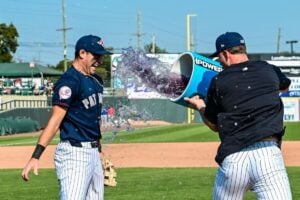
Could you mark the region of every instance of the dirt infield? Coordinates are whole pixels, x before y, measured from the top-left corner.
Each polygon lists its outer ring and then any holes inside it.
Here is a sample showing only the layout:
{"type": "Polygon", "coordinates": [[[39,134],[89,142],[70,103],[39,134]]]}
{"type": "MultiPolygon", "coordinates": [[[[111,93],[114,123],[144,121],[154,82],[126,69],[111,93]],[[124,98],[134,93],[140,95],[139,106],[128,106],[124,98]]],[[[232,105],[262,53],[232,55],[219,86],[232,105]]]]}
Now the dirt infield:
{"type": "MultiPolygon", "coordinates": [[[[189,142],[185,143],[156,143],[122,144],[105,144],[103,147],[104,155],[112,161],[116,168],[135,167],[158,167],[156,168],[165,167],[216,167],[217,165],[214,159],[219,142],[189,142]]],[[[11,168],[23,168],[32,153],[34,149],[34,146],[16,146],[12,147],[0,147],[0,169],[11,168]]],[[[290,141],[284,141],[282,145],[282,149],[286,165],[289,166],[300,166],[300,141],[288,142],[290,141]]],[[[56,146],[51,145],[47,147],[40,161],[40,168],[53,168],[54,164],[53,157],[56,146]]],[[[159,121],[137,122],[135,121],[131,124],[136,128],[149,126],[166,125],[171,124],[163,121],[159,121]]],[[[27,136],[38,135],[42,132],[38,131],[30,134],[26,133],[27,136]]],[[[18,137],[23,135],[18,133],[17,135],[7,136],[3,137],[18,137]]]]}
{"type": "MultiPolygon", "coordinates": [[[[217,166],[214,160],[217,147],[219,143],[217,142],[194,143],[159,143],[125,144],[108,144],[103,146],[105,156],[111,159],[116,168],[133,167],[213,167],[217,166]]],[[[0,169],[11,168],[23,168],[30,156],[34,148],[33,146],[18,146],[14,147],[0,147],[0,169]]],[[[282,149],[286,165],[289,166],[300,166],[300,141],[294,142],[283,142],[282,149]]],[[[40,168],[54,168],[53,157],[55,149],[55,146],[48,146],[41,159],[40,168]]]]}

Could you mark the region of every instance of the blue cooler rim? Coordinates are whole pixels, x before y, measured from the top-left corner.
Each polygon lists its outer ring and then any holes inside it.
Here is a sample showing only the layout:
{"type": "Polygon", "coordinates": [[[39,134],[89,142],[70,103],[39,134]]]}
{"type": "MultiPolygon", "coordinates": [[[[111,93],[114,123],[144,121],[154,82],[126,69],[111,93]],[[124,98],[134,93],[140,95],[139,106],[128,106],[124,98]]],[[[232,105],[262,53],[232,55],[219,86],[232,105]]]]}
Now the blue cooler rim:
{"type": "Polygon", "coordinates": [[[189,55],[192,57],[193,64],[192,67],[192,72],[189,78],[188,84],[186,86],[183,92],[178,97],[174,98],[170,98],[170,99],[172,102],[176,102],[182,98],[182,97],[185,93],[191,83],[190,78],[193,77],[194,69],[194,64],[195,62],[193,54],[191,51],[187,51],[189,52],[185,52],[179,55],[179,56],[174,63],[174,64],[178,62],[181,57],[188,54],[189,55]]]}

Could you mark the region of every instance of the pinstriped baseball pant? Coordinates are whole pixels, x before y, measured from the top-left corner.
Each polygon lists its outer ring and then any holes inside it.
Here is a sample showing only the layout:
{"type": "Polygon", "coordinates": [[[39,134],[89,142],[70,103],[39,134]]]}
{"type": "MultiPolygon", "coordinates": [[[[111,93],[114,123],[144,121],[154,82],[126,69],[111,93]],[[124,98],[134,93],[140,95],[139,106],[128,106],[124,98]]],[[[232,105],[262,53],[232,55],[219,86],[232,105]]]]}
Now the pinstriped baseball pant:
{"type": "Polygon", "coordinates": [[[253,191],[259,200],[291,200],[292,198],[289,181],[284,164],[282,153],[275,141],[260,141],[236,153],[230,155],[226,157],[219,168],[217,173],[214,187],[213,198],[215,200],[241,200],[247,190],[253,191]]]}
{"type": "Polygon", "coordinates": [[[75,147],[71,146],[69,142],[60,142],[57,146],[54,161],[55,159],[56,173],[58,178],[60,189],[59,196],[60,200],[104,200],[104,179],[101,162],[99,156],[98,148],[84,147],[75,147]]]}

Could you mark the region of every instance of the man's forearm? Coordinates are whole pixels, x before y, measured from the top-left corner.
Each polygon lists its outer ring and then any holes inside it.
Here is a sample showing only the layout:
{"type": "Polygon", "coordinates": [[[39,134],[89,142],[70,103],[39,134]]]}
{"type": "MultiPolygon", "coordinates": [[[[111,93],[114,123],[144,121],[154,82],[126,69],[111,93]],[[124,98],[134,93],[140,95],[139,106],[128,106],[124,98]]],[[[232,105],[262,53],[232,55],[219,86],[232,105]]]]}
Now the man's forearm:
{"type": "Polygon", "coordinates": [[[205,125],[207,125],[212,131],[217,132],[218,130],[218,129],[217,125],[212,123],[206,118],[204,114],[205,110],[205,107],[202,107],[199,111],[200,114],[205,125]]]}

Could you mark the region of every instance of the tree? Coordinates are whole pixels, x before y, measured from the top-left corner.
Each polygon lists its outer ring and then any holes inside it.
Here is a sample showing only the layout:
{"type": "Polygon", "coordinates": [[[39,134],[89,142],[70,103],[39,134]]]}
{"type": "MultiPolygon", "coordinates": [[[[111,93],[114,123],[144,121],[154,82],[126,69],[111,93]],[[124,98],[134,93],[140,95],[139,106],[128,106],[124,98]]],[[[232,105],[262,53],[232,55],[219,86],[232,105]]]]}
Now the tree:
{"type": "MultiPolygon", "coordinates": [[[[106,87],[110,87],[111,83],[111,76],[112,78],[111,71],[111,56],[107,55],[105,57],[104,55],[103,63],[100,68],[98,67],[96,71],[97,74],[101,76],[104,82],[104,86],[106,87]]],[[[111,49],[107,49],[112,52],[112,48],[111,49]]]]}
{"type": "Polygon", "coordinates": [[[3,23],[1,24],[0,25],[0,63],[5,62],[11,62],[13,57],[13,55],[12,54],[16,52],[17,48],[19,45],[17,41],[17,39],[19,36],[19,35],[16,28],[13,24],[7,25],[3,23]]]}
{"type": "MultiPolygon", "coordinates": [[[[59,61],[59,62],[55,67],[56,70],[64,72],[64,60],[63,60],[59,61]]],[[[72,60],[67,60],[67,66],[71,66],[72,64],[72,60]]]]}
{"type": "Polygon", "coordinates": [[[144,51],[145,49],[146,53],[167,53],[166,49],[163,49],[156,45],[155,46],[155,52],[152,52],[152,45],[154,44],[151,43],[150,44],[146,44],[144,47],[144,51]]]}

